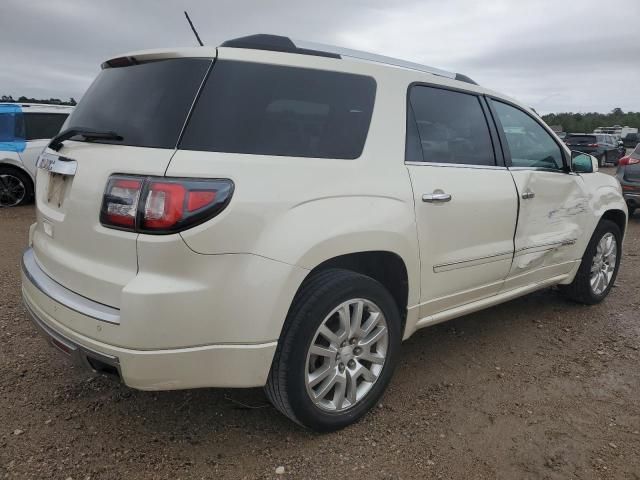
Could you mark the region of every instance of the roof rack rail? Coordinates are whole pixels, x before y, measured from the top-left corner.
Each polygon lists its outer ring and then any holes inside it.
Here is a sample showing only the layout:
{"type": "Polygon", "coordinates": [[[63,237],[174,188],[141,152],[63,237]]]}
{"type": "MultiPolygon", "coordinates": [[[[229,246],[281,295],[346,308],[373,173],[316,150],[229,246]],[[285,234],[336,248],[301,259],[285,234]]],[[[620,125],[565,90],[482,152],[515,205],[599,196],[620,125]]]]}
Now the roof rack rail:
{"type": "Polygon", "coordinates": [[[466,75],[451,72],[436,68],[391,57],[350,49],[300,40],[293,40],[288,37],[268,34],[256,34],[225,41],[220,46],[225,47],[255,49],[320,56],[339,59],[345,57],[353,58],[366,61],[405,68],[477,85],[478,84],[466,75]]]}

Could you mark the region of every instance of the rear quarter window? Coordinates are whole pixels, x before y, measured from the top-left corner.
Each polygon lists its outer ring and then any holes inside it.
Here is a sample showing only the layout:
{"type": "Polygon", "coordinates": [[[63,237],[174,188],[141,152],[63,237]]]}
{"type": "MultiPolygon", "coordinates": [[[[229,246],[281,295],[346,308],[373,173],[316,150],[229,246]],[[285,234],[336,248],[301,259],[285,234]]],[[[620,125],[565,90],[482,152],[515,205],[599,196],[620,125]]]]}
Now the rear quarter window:
{"type": "Polygon", "coordinates": [[[376,83],[373,78],[359,75],[303,68],[224,60],[217,60],[205,84],[186,128],[179,149],[277,156],[354,159],[361,155],[367,137],[375,99],[376,83]]]}

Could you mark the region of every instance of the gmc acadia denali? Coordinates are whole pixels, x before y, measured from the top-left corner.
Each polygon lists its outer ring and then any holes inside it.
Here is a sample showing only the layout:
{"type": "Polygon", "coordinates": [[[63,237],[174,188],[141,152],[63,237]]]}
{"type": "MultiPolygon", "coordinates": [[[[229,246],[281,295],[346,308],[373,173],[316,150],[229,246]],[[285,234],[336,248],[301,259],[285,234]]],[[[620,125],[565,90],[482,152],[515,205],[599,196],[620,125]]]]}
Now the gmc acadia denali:
{"type": "Polygon", "coordinates": [[[227,41],[218,48],[144,51],[108,60],[78,106],[38,160],[36,189],[37,221],[30,229],[30,246],[23,256],[23,295],[27,311],[52,344],[85,367],[119,376],[127,386],[144,390],[263,386],[276,409],[300,424],[319,431],[337,430],[359,419],[379,400],[393,373],[402,342],[418,330],[555,284],[577,302],[596,304],[612,289],[619,266],[628,211],[616,179],[599,172],[596,158],[570,151],[533,111],[515,101],[480,87],[466,76],[368,53],[309,44],[271,35],[256,35],[227,41]]]}

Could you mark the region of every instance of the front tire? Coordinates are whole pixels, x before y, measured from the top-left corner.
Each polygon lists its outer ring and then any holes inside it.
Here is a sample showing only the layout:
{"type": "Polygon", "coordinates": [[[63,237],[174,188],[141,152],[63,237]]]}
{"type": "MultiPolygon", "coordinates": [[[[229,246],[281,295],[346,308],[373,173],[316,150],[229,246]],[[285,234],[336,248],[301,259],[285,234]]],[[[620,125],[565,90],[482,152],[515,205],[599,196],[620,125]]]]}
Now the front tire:
{"type": "Polygon", "coordinates": [[[390,380],[397,361],[401,340],[401,317],[393,297],[380,283],[369,277],[343,269],[331,269],[314,274],[306,280],[295,298],[285,323],[272,365],[265,391],[272,404],[282,413],[299,424],[320,432],[334,431],[346,427],[363,417],[380,399],[390,380]]]}
{"type": "Polygon", "coordinates": [[[596,229],[583,256],[581,264],[575,278],[571,284],[560,286],[561,291],[569,298],[577,302],[590,305],[600,303],[608,295],[614,284],[618,273],[621,257],[622,235],[619,226],[610,220],[601,220],[596,229]]]}

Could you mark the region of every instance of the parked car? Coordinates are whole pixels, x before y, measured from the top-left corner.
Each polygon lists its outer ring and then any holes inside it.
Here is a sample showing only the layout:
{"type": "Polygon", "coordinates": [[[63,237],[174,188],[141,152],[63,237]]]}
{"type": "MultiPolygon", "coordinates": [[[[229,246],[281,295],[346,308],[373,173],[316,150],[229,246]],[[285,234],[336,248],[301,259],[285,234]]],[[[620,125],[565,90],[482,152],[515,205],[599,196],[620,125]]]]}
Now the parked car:
{"type": "Polygon", "coordinates": [[[571,133],[566,136],[564,141],[570,149],[575,150],[595,156],[599,162],[599,166],[603,167],[606,163],[610,163],[616,165],[619,159],[624,154],[624,150],[620,146],[613,136],[608,134],[593,134],[571,133]]]}
{"type": "Polygon", "coordinates": [[[640,143],[635,148],[632,153],[620,159],[616,175],[622,187],[624,197],[627,203],[630,216],[640,207],[640,143]]]}
{"type": "Polygon", "coordinates": [[[628,133],[623,139],[623,145],[625,148],[629,148],[633,149],[634,148],[640,143],[640,134],[636,133],[628,133]]]}
{"type": "Polygon", "coordinates": [[[0,104],[0,207],[10,207],[24,204],[32,201],[34,192],[34,183],[37,158],[52,137],[59,133],[61,127],[73,108],[68,106],[41,104],[0,104]]]}
{"type": "Polygon", "coordinates": [[[54,139],[40,158],[36,184],[37,222],[30,228],[29,247],[23,257],[23,297],[28,312],[53,345],[86,367],[118,376],[127,386],[143,390],[264,386],[271,403],[293,421],[319,431],[337,430],[356,421],[378,402],[398,362],[401,343],[417,330],[556,284],[575,301],[593,305],[607,297],[617,275],[628,211],[615,177],[598,173],[595,157],[571,152],[529,107],[479,86],[463,75],[366,53],[295,42],[285,37],[259,35],[227,41],[218,48],[136,52],[107,61],[68,121],[68,128],[54,139]]]}

